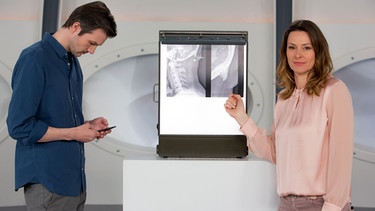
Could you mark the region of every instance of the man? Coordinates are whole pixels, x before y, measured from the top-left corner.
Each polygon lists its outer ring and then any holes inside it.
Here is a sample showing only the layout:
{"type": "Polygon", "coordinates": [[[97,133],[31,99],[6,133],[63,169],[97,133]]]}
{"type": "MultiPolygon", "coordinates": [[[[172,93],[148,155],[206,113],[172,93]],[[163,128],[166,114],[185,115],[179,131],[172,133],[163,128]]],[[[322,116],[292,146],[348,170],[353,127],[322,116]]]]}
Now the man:
{"type": "Polygon", "coordinates": [[[114,38],[117,34],[117,27],[111,12],[104,3],[98,1],[83,5],[75,9],[61,28],[52,34],[46,33],[42,40],[23,50],[14,68],[12,79],[12,95],[7,118],[8,131],[11,137],[17,141],[15,159],[15,189],[24,188],[27,210],[83,210],[86,197],[86,189],[84,144],[95,139],[100,139],[112,131],[97,131],[109,127],[106,119],[101,117],[88,121],[84,121],[82,109],[83,77],[80,65],[77,57],[87,53],[93,54],[98,46],[102,45],[108,38],[114,38]]]}

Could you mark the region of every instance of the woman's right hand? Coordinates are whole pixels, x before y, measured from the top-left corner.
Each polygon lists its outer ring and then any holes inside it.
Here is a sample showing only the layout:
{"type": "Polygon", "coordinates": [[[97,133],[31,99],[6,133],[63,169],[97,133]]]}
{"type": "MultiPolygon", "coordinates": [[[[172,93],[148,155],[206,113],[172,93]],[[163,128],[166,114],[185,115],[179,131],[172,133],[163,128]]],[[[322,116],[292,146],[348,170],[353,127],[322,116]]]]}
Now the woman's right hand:
{"type": "Polygon", "coordinates": [[[243,101],[240,95],[231,93],[225,103],[224,106],[227,113],[236,120],[241,127],[246,123],[249,118],[249,117],[246,112],[245,109],[243,101]]]}

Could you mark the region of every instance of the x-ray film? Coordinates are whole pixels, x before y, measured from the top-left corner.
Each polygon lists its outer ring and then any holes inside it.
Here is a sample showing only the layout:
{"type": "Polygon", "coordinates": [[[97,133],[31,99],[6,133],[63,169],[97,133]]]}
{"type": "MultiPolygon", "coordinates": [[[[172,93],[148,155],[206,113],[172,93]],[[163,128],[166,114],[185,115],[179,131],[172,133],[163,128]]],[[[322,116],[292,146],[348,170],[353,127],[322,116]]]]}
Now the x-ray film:
{"type": "MultiPolygon", "coordinates": [[[[160,48],[160,84],[159,82],[160,98],[160,134],[207,134],[216,135],[221,134],[226,135],[240,134],[237,123],[226,113],[223,105],[230,93],[236,93],[241,95],[246,103],[246,92],[247,43],[237,39],[231,42],[226,39],[229,36],[224,36],[218,38],[212,35],[215,40],[194,40],[190,43],[186,41],[179,43],[177,39],[170,42],[161,43],[160,48]]],[[[191,39],[194,39],[194,35],[190,35],[191,39]]]]}

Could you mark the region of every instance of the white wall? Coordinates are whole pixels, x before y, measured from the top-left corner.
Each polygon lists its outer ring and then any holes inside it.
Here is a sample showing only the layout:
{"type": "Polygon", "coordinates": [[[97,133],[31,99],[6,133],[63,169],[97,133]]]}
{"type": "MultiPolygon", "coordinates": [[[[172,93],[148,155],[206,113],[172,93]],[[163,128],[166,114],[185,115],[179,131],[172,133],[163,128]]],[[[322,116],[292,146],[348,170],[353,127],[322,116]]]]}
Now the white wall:
{"type": "MultiPolygon", "coordinates": [[[[129,52],[135,55],[153,53],[157,50],[158,31],[164,29],[249,30],[249,70],[250,74],[249,79],[259,83],[261,103],[260,116],[257,122],[261,127],[268,128],[272,121],[272,113],[274,100],[273,89],[275,60],[274,43],[274,1],[268,0],[237,0],[219,4],[214,0],[198,1],[177,1],[173,0],[155,1],[124,0],[126,1],[105,0],[117,20],[119,34],[116,38],[109,40],[92,55],[83,56],[80,60],[86,77],[88,78],[101,68],[100,64],[107,64],[106,59],[119,60],[111,56],[119,52],[129,52]],[[135,53],[126,49],[134,49],[145,45],[150,46],[150,52],[135,53]]],[[[7,107],[5,106],[10,94],[9,82],[10,78],[10,73],[22,49],[40,39],[42,7],[43,1],[39,0],[16,1],[12,0],[1,0],[0,5],[0,25],[2,32],[0,42],[0,74],[1,78],[0,116],[0,206],[11,206],[24,204],[22,191],[14,192],[14,170],[13,166],[15,141],[7,137],[5,121],[7,107]]],[[[361,49],[375,47],[375,2],[371,0],[333,0],[328,2],[323,0],[310,1],[306,0],[295,0],[294,5],[294,19],[307,18],[317,22],[327,37],[335,64],[339,64],[342,58],[361,49]]],[[[123,154],[114,152],[110,146],[94,142],[86,145],[88,192],[87,204],[122,204],[122,166],[123,154]]],[[[374,206],[374,200],[366,198],[374,195],[375,188],[364,184],[356,184],[353,188],[353,198],[357,205],[374,206]],[[361,194],[361,190],[357,187],[367,188],[365,198],[361,194]]],[[[77,0],[61,0],[61,23],[75,7],[89,1],[77,0]]],[[[374,171],[374,165],[356,159],[354,169],[364,175],[372,175],[374,171]]],[[[362,176],[355,173],[354,178],[360,180],[362,176]]],[[[103,140],[113,144],[111,140],[103,140]]]]}

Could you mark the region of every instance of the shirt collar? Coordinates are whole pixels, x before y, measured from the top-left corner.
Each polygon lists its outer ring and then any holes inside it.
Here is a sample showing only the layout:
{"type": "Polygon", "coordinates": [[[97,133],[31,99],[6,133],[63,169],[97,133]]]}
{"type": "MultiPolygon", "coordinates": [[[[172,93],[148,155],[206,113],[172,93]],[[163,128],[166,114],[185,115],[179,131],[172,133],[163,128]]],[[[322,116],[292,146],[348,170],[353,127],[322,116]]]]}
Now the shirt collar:
{"type": "Polygon", "coordinates": [[[51,35],[54,33],[45,33],[43,40],[50,44],[58,56],[59,58],[63,59],[64,55],[65,57],[67,56],[67,52],[63,46],[51,35]]]}

